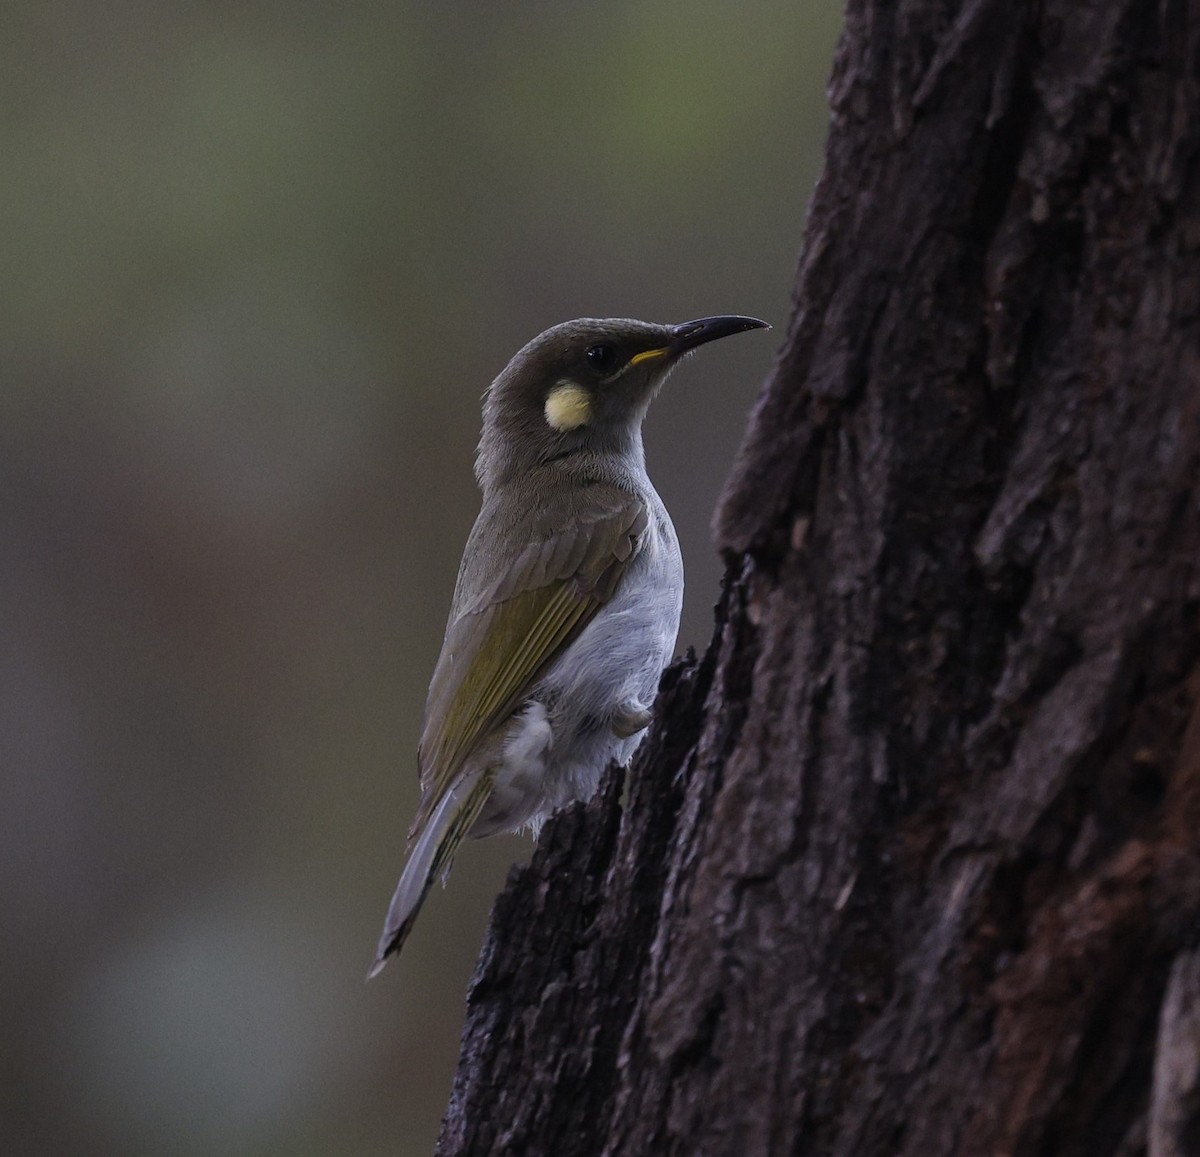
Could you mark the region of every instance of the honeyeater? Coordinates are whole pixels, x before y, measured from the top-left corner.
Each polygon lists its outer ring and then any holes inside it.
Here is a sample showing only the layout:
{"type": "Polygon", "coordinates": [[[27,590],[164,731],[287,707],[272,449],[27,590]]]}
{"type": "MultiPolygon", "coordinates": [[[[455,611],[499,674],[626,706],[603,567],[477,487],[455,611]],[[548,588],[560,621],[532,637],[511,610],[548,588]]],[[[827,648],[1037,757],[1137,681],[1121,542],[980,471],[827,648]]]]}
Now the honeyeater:
{"type": "Polygon", "coordinates": [[[532,340],[514,356],[487,391],[475,469],[482,496],[481,510],[465,546],[442,648],[429,688],[418,755],[422,799],[410,833],[408,859],[390,905],[371,975],[402,947],[434,877],[446,875],[461,839],[540,826],[560,805],[592,796],[609,761],[627,764],[650,723],[658,682],[675,646],[683,594],[683,563],[671,519],[646,472],[641,428],[649,403],[682,356],[713,340],[768,325],[748,316],[714,316],[670,326],[623,319],[580,319],[555,326],[532,340]]]}

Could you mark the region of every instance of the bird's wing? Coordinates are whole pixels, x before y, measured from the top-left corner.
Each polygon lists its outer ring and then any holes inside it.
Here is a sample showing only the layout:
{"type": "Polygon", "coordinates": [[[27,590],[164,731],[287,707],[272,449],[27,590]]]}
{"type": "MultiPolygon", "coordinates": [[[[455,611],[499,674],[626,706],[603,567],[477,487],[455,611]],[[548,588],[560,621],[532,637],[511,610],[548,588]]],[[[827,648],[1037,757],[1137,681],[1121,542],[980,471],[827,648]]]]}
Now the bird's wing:
{"type": "Polygon", "coordinates": [[[547,509],[528,519],[516,535],[526,543],[475,596],[467,599],[450,624],[430,687],[419,754],[422,800],[410,837],[416,839],[478,743],[511,716],[548,668],[612,596],[643,542],[650,515],[644,502],[634,494],[609,486],[592,486],[583,492],[561,497],[547,509]]]}

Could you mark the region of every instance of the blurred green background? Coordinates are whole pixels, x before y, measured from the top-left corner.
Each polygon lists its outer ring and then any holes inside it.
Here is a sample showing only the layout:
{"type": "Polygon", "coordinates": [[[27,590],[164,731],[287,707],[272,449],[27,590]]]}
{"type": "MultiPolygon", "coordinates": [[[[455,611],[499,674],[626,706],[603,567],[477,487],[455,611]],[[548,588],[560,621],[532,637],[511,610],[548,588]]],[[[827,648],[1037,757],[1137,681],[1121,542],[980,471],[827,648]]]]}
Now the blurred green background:
{"type": "MultiPolygon", "coordinates": [[[[529,844],[514,838],[466,846],[448,891],[434,893],[401,960],[369,986],[363,980],[402,857],[416,798],[414,746],[462,544],[477,507],[471,468],[482,389],[520,345],[550,324],[581,315],[679,319],[740,311],[785,324],[806,198],[817,175],[826,120],[823,92],[841,13],[837,3],[277,3],[8,2],[0,19],[0,606],[0,913],[7,941],[0,961],[3,1151],[42,1154],[427,1154],[449,1094],[467,985],[493,896],[529,844]]],[[[706,526],[779,332],[720,343],[676,373],[646,425],[649,466],[680,530],[689,577],[681,647],[707,641],[719,575],[706,526]]]]}

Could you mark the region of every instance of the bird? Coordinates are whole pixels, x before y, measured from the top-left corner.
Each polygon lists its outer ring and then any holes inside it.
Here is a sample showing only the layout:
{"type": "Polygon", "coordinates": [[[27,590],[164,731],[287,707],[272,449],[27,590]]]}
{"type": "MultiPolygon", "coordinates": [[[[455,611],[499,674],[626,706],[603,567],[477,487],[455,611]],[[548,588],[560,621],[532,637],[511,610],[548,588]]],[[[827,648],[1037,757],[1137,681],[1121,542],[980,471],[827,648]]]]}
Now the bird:
{"type": "Polygon", "coordinates": [[[441,652],[429,687],[418,751],[421,799],[409,836],[408,857],[389,908],[369,978],[402,949],[434,879],[445,879],[462,838],[529,829],[536,836],[544,820],[568,802],[592,797],[609,762],[627,765],[651,722],[660,676],[673,656],[682,605],[684,568],[673,523],[646,470],[641,427],[648,407],[669,374],[687,354],[716,339],[770,326],[757,318],[723,314],[668,326],[629,319],[579,319],[552,326],[520,349],[485,393],[475,472],[483,501],[462,557],[441,652]]]}

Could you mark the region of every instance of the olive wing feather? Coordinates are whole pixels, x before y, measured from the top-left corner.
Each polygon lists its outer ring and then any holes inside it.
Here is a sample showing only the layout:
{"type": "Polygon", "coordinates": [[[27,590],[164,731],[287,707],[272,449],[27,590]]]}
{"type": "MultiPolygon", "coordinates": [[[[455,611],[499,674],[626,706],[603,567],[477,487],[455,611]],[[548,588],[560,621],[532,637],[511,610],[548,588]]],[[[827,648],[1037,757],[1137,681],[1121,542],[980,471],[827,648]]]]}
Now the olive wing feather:
{"type": "Polygon", "coordinates": [[[422,801],[410,836],[415,838],[478,744],[511,716],[553,662],[611,598],[643,542],[650,514],[638,496],[615,488],[598,486],[576,493],[525,519],[513,538],[519,545],[514,558],[474,592],[460,588],[430,689],[419,751],[422,801]]]}

